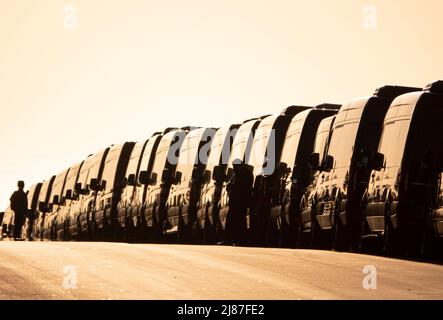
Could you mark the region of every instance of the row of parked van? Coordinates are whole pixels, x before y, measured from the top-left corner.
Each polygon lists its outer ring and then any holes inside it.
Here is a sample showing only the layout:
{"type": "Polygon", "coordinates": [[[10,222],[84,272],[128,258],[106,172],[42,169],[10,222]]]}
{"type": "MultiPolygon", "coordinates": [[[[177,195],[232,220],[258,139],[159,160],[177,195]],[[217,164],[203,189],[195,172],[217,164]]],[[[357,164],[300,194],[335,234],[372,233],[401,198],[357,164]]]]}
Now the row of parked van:
{"type": "Polygon", "coordinates": [[[145,141],[125,143],[108,147],[29,189],[28,201],[35,220],[27,219],[34,238],[52,240],[103,240],[164,241],[173,237],[183,242],[216,242],[225,239],[228,213],[231,205],[229,187],[235,177],[233,170],[235,161],[241,161],[241,167],[251,173],[252,178],[244,190],[252,195],[245,199],[245,212],[231,214],[245,214],[242,229],[243,244],[278,246],[325,246],[340,250],[358,250],[375,240],[383,251],[406,250],[410,253],[421,254],[434,249],[443,233],[443,134],[439,131],[443,120],[443,81],[435,81],[423,88],[383,86],[370,96],[352,100],[342,105],[324,104],[313,107],[291,106],[277,114],[263,116],[221,128],[171,128],[155,133],[145,141]]]}

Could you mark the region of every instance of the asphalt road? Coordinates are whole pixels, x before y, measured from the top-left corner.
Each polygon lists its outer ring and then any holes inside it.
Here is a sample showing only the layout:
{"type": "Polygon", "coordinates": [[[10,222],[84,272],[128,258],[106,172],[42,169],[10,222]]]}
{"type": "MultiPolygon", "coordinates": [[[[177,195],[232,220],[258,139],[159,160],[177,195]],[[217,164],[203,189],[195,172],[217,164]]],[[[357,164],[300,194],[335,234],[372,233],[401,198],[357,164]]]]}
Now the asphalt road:
{"type": "Polygon", "coordinates": [[[322,251],[212,246],[157,245],[149,244],[58,242],[22,242],[0,241],[0,299],[218,299],[443,299],[443,266],[439,265],[372,256],[322,251]],[[371,266],[369,275],[363,272],[364,266],[371,266]],[[378,289],[364,289],[372,284],[378,289]]]}

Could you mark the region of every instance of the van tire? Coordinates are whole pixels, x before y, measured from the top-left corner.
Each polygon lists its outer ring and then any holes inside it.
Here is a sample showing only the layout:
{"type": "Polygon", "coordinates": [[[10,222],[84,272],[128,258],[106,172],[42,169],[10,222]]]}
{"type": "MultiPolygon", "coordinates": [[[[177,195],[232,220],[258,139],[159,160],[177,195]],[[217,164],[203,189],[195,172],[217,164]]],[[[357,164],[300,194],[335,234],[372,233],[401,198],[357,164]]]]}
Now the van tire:
{"type": "MultiPolygon", "coordinates": [[[[385,229],[382,236],[382,253],[385,255],[390,255],[394,253],[394,235],[393,233],[394,229],[390,220],[390,218],[388,218],[385,223],[385,229]]],[[[388,213],[388,217],[390,217],[390,213],[388,213]]]]}

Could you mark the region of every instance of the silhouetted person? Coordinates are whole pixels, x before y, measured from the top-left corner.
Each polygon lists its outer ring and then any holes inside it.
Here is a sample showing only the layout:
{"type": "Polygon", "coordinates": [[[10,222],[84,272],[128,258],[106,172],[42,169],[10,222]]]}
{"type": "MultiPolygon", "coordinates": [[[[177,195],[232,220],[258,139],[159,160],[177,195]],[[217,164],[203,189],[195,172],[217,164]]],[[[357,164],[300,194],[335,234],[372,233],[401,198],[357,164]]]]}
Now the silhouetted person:
{"type": "Polygon", "coordinates": [[[229,208],[226,219],[226,240],[230,241],[234,244],[237,244],[241,242],[246,233],[246,220],[247,210],[250,206],[252,195],[253,175],[244,164],[243,165],[241,160],[235,160],[233,166],[233,175],[230,180],[227,187],[229,198],[229,208]]]}
{"type": "Polygon", "coordinates": [[[24,191],[24,181],[18,181],[18,190],[13,193],[10,199],[10,207],[14,212],[14,240],[21,238],[21,230],[27,213],[28,207],[27,195],[24,191]]]}

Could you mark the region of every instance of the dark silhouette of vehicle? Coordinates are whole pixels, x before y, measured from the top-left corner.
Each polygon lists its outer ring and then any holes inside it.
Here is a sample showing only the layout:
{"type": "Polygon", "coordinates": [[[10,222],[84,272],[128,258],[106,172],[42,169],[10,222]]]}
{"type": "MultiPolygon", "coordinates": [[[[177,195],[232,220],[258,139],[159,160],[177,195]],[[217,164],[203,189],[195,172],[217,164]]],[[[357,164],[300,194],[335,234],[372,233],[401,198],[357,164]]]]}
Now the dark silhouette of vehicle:
{"type": "Polygon", "coordinates": [[[217,232],[216,228],[220,226],[219,205],[224,181],[229,161],[233,142],[240,125],[235,124],[228,127],[218,129],[213,138],[210,148],[210,152],[203,176],[203,181],[198,206],[197,217],[200,229],[203,230],[203,243],[216,242],[216,236],[217,232]]]}
{"type": "Polygon", "coordinates": [[[167,202],[167,219],[165,222],[163,232],[167,234],[177,234],[178,239],[184,242],[188,242],[201,235],[201,226],[199,226],[197,219],[197,207],[204,178],[203,174],[208,160],[209,152],[213,137],[217,129],[209,128],[200,128],[191,131],[187,134],[180,148],[178,162],[175,171],[175,177],[170,190],[167,202]]]}
{"type": "MultiPolygon", "coordinates": [[[[443,228],[443,137],[438,131],[443,118],[443,81],[435,81],[424,89],[394,86],[379,87],[372,96],[354,99],[341,106],[325,104],[314,107],[290,106],[278,114],[263,116],[218,129],[206,128],[167,128],[138,143],[128,142],[106,148],[41,183],[31,186],[27,194],[28,207],[16,208],[18,212],[26,212],[27,220],[21,232],[28,239],[51,240],[90,240],[168,242],[172,239],[184,243],[222,243],[293,247],[307,244],[311,247],[332,248],[336,250],[362,250],[372,241],[379,244],[383,252],[420,256],[442,254],[443,228]]],[[[15,224],[21,226],[21,218],[14,222],[14,212],[9,208],[0,215],[3,236],[12,236],[15,224]]],[[[24,194],[20,192],[20,204],[25,202],[24,194]]]]}
{"type": "Polygon", "coordinates": [[[167,213],[166,204],[172,184],[178,182],[175,172],[181,147],[187,135],[191,128],[187,127],[186,128],[176,129],[170,131],[163,135],[157,148],[150,176],[143,175],[139,175],[139,183],[146,186],[144,201],[141,210],[141,214],[145,216],[147,232],[146,237],[151,241],[161,241],[167,218],[167,213]]]}
{"type": "Polygon", "coordinates": [[[56,216],[60,213],[61,209],[61,205],[63,202],[62,196],[64,189],[66,178],[69,172],[69,168],[59,173],[55,178],[53,183],[49,200],[47,207],[47,212],[41,216],[41,221],[43,228],[42,232],[44,240],[56,240],[56,216]]]}
{"type": "Polygon", "coordinates": [[[63,192],[60,204],[61,206],[55,219],[55,238],[58,240],[63,240],[67,241],[72,239],[71,232],[71,228],[76,227],[76,221],[71,220],[71,212],[73,205],[74,201],[78,200],[78,194],[75,193],[75,187],[79,177],[81,168],[83,164],[83,160],[82,162],[76,164],[71,167],[67,175],[63,192]]]}
{"type": "Polygon", "coordinates": [[[14,230],[14,211],[8,206],[3,215],[2,224],[2,237],[5,238],[9,238],[13,236],[14,230]]]}
{"type": "Polygon", "coordinates": [[[315,202],[310,208],[315,210],[311,214],[312,218],[310,230],[313,243],[318,243],[320,230],[328,230],[332,233],[328,243],[336,250],[358,249],[362,222],[361,205],[361,199],[369,180],[371,162],[377,150],[381,129],[385,115],[392,101],[399,95],[421,89],[416,88],[392,86],[385,86],[380,88],[372,96],[352,100],[341,107],[336,117],[334,124],[324,168],[320,178],[325,180],[321,183],[322,189],[318,189],[314,198],[310,200],[315,202]]]}
{"type": "Polygon", "coordinates": [[[53,183],[55,179],[55,176],[51,176],[48,180],[43,181],[42,186],[40,190],[38,201],[38,205],[36,213],[36,218],[33,227],[33,235],[34,239],[42,240],[43,238],[44,218],[47,213],[50,212],[50,197],[53,183]]]}
{"type": "Polygon", "coordinates": [[[95,219],[93,215],[95,206],[97,191],[92,190],[94,189],[102,188],[105,186],[103,185],[98,186],[98,181],[101,181],[105,160],[110,148],[109,147],[93,155],[90,155],[83,163],[78,180],[75,186],[75,196],[76,200],[71,204],[71,211],[70,216],[71,226],[71,236],[80,240],[87,239],[93,240],[97,235],[97,227],[95,219]],[[92,182],[94,184],[92,189],[90,187],[92,182]]]}
{"type": "Polygon", "coordinates": [[[122,191],[126,184],[125,178],[125,174],[131,153],[135,143],[131,142],[124,143],[112,146],[106,156],[101,177],[97,178],[91,178],[89,184],[89,189],[96,193],[96,197],[92,213],[92,226],[93,234],[103,234],[105,239],[118,240],[122,237],[120,233],[122,227],[118,221],[117,206],[120,200],[122,191]]]}
{"type": "Polygon", "coordinates": [[[1,212],[0,213],[0,217],[1,227],[2,225],[1,229],[1,233],[0,237],[3,238],[6,236],[6,226],[7,225],[3,224],[3,220],[5,215],[5,212],[3,211],[1,212]]]}
{"type": "Polygon", "coordinates": [[[250,156],[246,163],[252,167],[253,179],[253,188],[252,203],[249,211],[246,217],[246,227],[249,231],[249,243],[257,245],[264,245],[266,233],[270,221],[269,217],[270,209],[270,197],[272,186],[272,179],[265,178],[280,173],[279,164],[287,130],[292,120],[296,115],[305,110],[311,109],[311,107],[301,106],[293,106],[286,108],[282,113],[267,117],[261,121],[255,132],[250,156]]]}
{"type": "Polygon", "coordinates": [[[122,196],[118,206],[118,217],[120,225],[124,228],[123,233],[125,240],[132,241],[145,241],[148,233],[146,217],[143,209],[143,205],[146,194],[147,185],[150,181],[153,166],[157,149],[163,135],[175,129],[169,128],[161,132],[155,132],[148,140],[136,143],[132,151],[128,166],[125,175],[126,185],[122,193],[122,196]]]}
{"type": "Polygon", "coordinates": [[[299,211],[300,213],[298,224],[300,229],[295,232],[294,236],[298,237],[296,245],[300,245],[304,242],[308,242],[312,247],[312,240],[310,237],[307,241],[303,235],[311,230],[312,214],[315,209],[311,207],[313,206],[317,190],[321,190],[323,187],[324,179],[322,175],[324,171],[327,152],[332,131],[333,125],[336,117],[335,115],[323,119],[319,125],[317,130],[313,152],[310,157],[309,162],[309,169],[310,173],[305,191],[300,201],[300,207],[299,211]]]}
{"type": "Polygon", "coordinates": [[[266,184],[267,188],[264,192],[264,198],[266,202],[261,205],[265,208],[270,208],[269,212],[263,211],[264,216],[269,217],[265,240],[268,245],[294,245],[297,241],[299,236],[300,218],[300,201],[310,181],[311,174],[309,166],[310,157],[314,149],[314,144],[319,124],[325,118],[336,114],[340,106],[331,104],[324,104],[311,109],[306,110],[299,113],[291,120],[285,136],[280,159],[280,162],[276,164],[276,169],[272,174],[263,176],[263,184],[266,184]]]}
{"type": "MultiPolygon", "coordinates": [[[[222,180],[223,182],[220,198],[217,210],[218,212],[218,221],[215,221],[215,241],[231,241],[229,230],[226,230],[227,223],[226,222],[230,206],[228,186],[233,174],[233,163],[238,160],[242,161],[242,166],[247,166],[246,162],[248,161],[250,154],[255,132],[261,121],[269,116],[267,115],[257,118],[245,120],[238,130],[232,143],[231,152],[226,170],[216,169],[222,171],[217,179],[222,180]]],[[[246,169],[251,171],[253,168],[247,167],[246,169]]]]}
{"type": "Polygon", "coordinates": [[[372,171],[367,191],[363,199],[364,211],[364,223],[363,236],[370,234],[378,234],[382,239],[384,251],[407,250],[410,255],[423,254],[427,248],[438,234],[438,227],[441,222],[438,212],[433,210],[436,198],[438,198],[439,178],[443,168],[443,136],[440,131],[440,127],[443,120],[443,81],[437,81],[430,84],[422,91],[401,95],[393,101],[384,120],[383,130],[378,149],[371,167],[372,171]]]}
{"type": "Polygon", "coordinates": [[[5,235],[4,227],[5,227],[3,224],[3,219],[5,215],[5,212],[3,211],[1,212],[0,213],[0,222],[2,227],[1,231],[2,229],[0,237],[3,238],[5,235]]]}
{"type": "Polygon", "coordinates": [[[442,243],[443,239],[443,173],[440,173],[439,178],[438,186],[436,196],[434,197],[433,210],[431,216],[430,222],[431,226],[430,229],[431,231],[429,236],[431,239],[428,238],[426,242],[422,245],[420,254],[429,253],[436,253],[441,257],[442,253],[440,249],[440,253],[438,248],[441,248],[442,243]]]}
{"type": "Polygon", "coordinates": [[[33,240],[33,233],[32,235],[33,225],[35,220],[37,216],[37,212],[38,202],[40,192],[42,185],[42,183],[38,183],[31,186],[27,194],[28,200],[28,211],[25,224],[24,225],[24,231],[23,229],[24,237],[22,237],[29,240],[33,240]]]}

